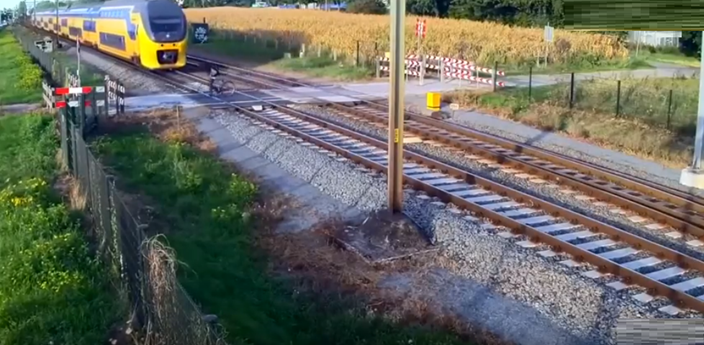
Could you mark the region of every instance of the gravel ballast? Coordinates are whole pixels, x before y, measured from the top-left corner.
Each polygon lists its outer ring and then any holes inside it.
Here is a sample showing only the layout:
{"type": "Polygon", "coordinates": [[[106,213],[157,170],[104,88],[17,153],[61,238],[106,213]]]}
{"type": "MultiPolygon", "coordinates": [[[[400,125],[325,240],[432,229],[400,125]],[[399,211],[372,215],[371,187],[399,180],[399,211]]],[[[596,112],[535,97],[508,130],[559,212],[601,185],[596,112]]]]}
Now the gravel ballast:
{"type": "MultiPolygon", "coordinates": [[[[507,239],[497,235],[502,229],[493,229],[475,220],[465,220],[468,213],[450,208],[421,194],[407,191],[404,207],[407,213],[435,242],[443,247],[442,254],[448,257],[453,264],[449,271],[439,269],[425,281],[416,281],[429,293],[428,297],[451,309],[466,320],[521,344],[614,344],[613,326],[618,317],[666,317],[649,305],[641,305],[630,297],[632,291],[617,292],[603,285],[601,281],[580,276],[580,270],[558,264],[559,258],[544,258],[536,254],[537,249],[524,249],[514,244],[518,239],[507,239]]],[[[220,111],[213,118],[228,129],[236,139],[280,166],[290,173],[311,183],[325,193],[347,205],[371,211],[385,206],[386,181],[384,177],[375,177],[349,162],[342,162],[312,146],[304,146],[297,142],[269,132],[240,116],[220,111]]],[[[404,284],[386,281],[399,290],[404,284]]]]}
{"type": "MultiPolygon", "coordinates": [[[[704,190],[697,189],[684,186],[679,183],[681,173],[679,169],[670,168],[657,163],[612,150],[603,148],[555,133],[543,131],[520,123],[499,118],[492,115],[471,111],[462,110],[454,111],[447,109],[442,110],[453,113],[453,117],[450,121],[463,126],[489,134],[537,147],[592,163],[601,166],[619,171],[626,174],[638,177],[676,189],[704,197],[704,190]]],[[[413,109],[424,109],[420,105],[426,101],[411,96],[408,102],[413,109]]]]}
{"type": "MultiPolygon", "coordinates": [[[[404,145],[407,149],[420,153],[446,163],[465,170],[471,173],[551,202],[614,226],[704,261],[704,247],[693,247],[685,243],[696,238],[686,235],[678,239],[665,235],[672,230],[658,229],[649,229],[644,226],[650,223],[635,223],[626,215],[614,213],[609,206],[596,206],[593,201],[576,199],[574,194],[563,193],[562,188],[556,188],[550,183],[533,183],[526,179],[518,177],[514,174],[506,173],[498,169],[490,167],[451,151],[446,148],[422,143],[404,145]]],[[[387,130],[342,116],[321,107],[306,105],[296,105],[295,108],[305,112],[334,122],[345,127],[382,140],[386,140],[387,130]]]]}

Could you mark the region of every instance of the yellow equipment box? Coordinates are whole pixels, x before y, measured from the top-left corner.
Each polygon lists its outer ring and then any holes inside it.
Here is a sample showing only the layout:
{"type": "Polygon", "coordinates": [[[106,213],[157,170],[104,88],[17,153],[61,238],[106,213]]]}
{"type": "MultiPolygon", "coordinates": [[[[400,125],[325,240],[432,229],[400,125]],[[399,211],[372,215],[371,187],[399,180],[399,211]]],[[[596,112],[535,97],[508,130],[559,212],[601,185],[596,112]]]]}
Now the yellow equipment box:
{"type": "Polygon", "coordinates": [[[430,92],[428,93],[427,94],[427,108],[430,110],[439,111],[441,107],[441,93],[430,92]]]}

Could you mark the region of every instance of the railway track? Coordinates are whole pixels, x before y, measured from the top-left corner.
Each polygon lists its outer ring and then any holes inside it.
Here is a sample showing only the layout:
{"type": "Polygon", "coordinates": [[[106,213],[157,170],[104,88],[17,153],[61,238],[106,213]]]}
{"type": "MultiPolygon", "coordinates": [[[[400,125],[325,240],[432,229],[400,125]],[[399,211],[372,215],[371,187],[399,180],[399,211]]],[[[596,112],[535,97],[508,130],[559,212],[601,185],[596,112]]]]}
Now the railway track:
{"type": "MultiPolygon", "coordinates": [[[[474,175],[460,169],[408,151],[405,156],[408,161],[404,166],[404,182],[441,199],[471,211],[530,239],[518,244],[525,247],[535,247],[537,242],[549,244],[554,250],[540,252],[545,257],[563,251],[575,257],[563,263],[570,265],[583,260],[598,267],[584,275],[593,277],[609,272],[625,279],[611,286],[619,290],[633,283],[647,288],[648,292],[633,297],[648,302],[653,294],[668,297],[678,305],[704,312],[704,279],[701,261],[607,224],[474,175]]],[[[529,176],[554,181],[561,185],[568,186],[599,200],[642,215],[653,222],[646,226],[654,229],[668,226],[679,233],[685,233],[697,238],[704,236],[704,204],[701,199],[611,170],[489,135],[420,115],[406,113],[405,130],[427,140],[432,140],[508,167],[529,176]]],[[[306,140],[375,170],[386,171],[386,143],[357,133],[331,122],[288,108],[275,107],[256,120],[306,140]]],[[[324,105],[341,114],[379,125],[387,125],[387,107],[374,102],[363,101],[356,105],[330,104],[324,105]]],[[[275,77],[229,66],[229,70],[239,71],[232,78],[245,78],[260,86],[282,88],[275,77]]],[[[665,306],[661,310],[674,315],[680,311],[672,306],[665,306]]],[[[285,86],[311,86],[300,82],[289,82],[285,86]]]]}
{"type": "MultiPolygon", "coordinates": [[[[524,234],[529,239],[518,244],[529,249],[541,243],[551,246],[551,250],[539,251],[540,256],[551,257],[563,252],[573,257],[561,263],[571,266],[583,261],[596,266],[596,270],[585,272],[586,276],[596,277],[602,273],[609,273],[623,279],[609,284],[618,290],[634,283],[648,290],[634,297],[646,303],[654,295],[667,297],[674,303],[659,309],[672,315],[681,311],[674,306],[704,312],[704,262],[677,251],[546,201],[419,154],[405,151],[404,182],[413,188],[472,212],[476,216],[488,219],[495,224],[509,228],[515,234],[524,234]]],[[[689,222],[686,218],[699,218],[704,204],[698,197],[687,200],[686,194],[627,177],[621,174],[544,151],[407,112],[407,132],[492,159],[538,176],[556,181],[626,208],[641,212],[656,221],[697,237],[701,236],[704,223],[699,220],[689,222]]],[[[305,141],[371,169],[386,173],[387,143],[292,108],[261,100],[266,109],[260,113],[231,103],[227,106],[264,127],[279,130],[282,135],[295,137],[299,141],[305,141]]],[[[267,74],[222,65],[231,78],[263,88],[279,89],[283,87],[312,86],[295,80],[278,78],[267,74]]],[[[378,103],[366,101],[350,106],[327,104],[330,108],[378,125],[385,124],[385,107],[378,103]]],[[[185,80],[207,83],[207,79],[183,72],[167,73],[141,71],[187,92],[200,92],[182,84],[185,80]]],[[[243,93],[245,97],[257,98],[243,93]]]]}
{"type": "MultiPolygon", "coordinates": [[[[678,308],[690,308],[704,313],[704,262],[662,245],[647,240],[579,213],[476,175],[417,153],[406,151],[404,155],[404,183],[412,188],[426,193],[425,199],[431,196],[471,212],[478,217],[489,219],[492,223],[511,229],[513,234],[504,233],[503,236],[525,235],[528,240],[517,243],[526,248],[538,247],[538,243],[549,245],[551,249],[538,252],[540,256],[551,257],[563,252],[573,257],[562,261],[563,265],[578,266],[580,262],[586,262],[597,267],[583,275],[595,278],[605,273],[612,274],[622,279],[608,284],[615,289],[623,289],[632,284],[646,288],[647,292],[633,296],[646,303],[656,296],[664,296],[674,302],[659,309],[663,312],[674,315],[682,311],[678,308]]],[[[366,167],[383,173],[387,172],[387,143],[293,108],[263,101],[264,110],[258,112],[234,105],[230,107],[263,127],[314,145],[366,167]]],[[[267,87],[275,87],[275,81],[267,79],[267,87]]],[[[250,75],[239,77],[253,80],[250,75]]],[[[194,76],[194,80],[207,81],[194,76]]]]}
{"type": "MultiPolygon", "coordinates": [[[[652,229],[671,230],[666,234],[675,239],[687,234],[693,238],[689,243],[694,246],[702,245],[699,239],[704,237],[704,199],[670,188],[612,170],[540,149],[407,111],[404,129],[407,141],[416,142],[424,140],[431,140],[476,156],[490,164],[499,164],[529,179],[543,179],[572,188],[603,203],[607,203],[619,208],[619,213],[633,212],[641,217],[630,217],[638,223],[649,222],[643,226],[652,229]]],[[[383,126],[388,126],[388,110],[386,106],[373,101],[361,101],[353,106],[336,103],[323,105],[332,108],[340,115],[383,126]]],[[[271,75],[230,66],[223,65],[228,72],[231,78],[267,88],[280,88],[282,85],[308,87],[312,86],[290,79],[283,79],[282,83],[277,85],[279,79],[271,75]]],[[[194,57],[193,60],[210,63],[218,63],[210,60],[194,57]]]]}

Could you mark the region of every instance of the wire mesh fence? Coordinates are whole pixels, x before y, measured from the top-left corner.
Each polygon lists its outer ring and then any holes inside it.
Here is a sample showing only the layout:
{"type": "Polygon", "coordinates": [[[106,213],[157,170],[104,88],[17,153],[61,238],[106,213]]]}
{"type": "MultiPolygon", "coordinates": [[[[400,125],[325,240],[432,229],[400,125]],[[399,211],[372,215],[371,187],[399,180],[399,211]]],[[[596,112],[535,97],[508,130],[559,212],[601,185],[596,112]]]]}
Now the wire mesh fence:
{"type": "Polygon", "coordinates": [[[547,102],[568,109],[581,110],[610,116],[616,119],[631,119],[653,127],[667,129],[685,135],[693,135],[696,127],[698,76],[674,75],[664,77],[642,76],[632,76],[597,78],[572,73],[554,81],[542,76],[529,76],[528,83],[523,87],[504,90],[514,103],[530,104],[547,102]]]}
{"type": "MultiPolygon", "coordinates": [[[[118,293],[118,297],[131,311],[130,325],[138,337],[135,342],[142,345],[224,345],[223,335],[217,326],[217,318],[213,316],[203,316],[199,308],[180,285],[176,276],[177,263],[174,255],[155,230],[150,232],[149,222],[142,220],[140,216],[144,211],[141,207],[130,204],[128,196],[116,187],[116,177],[111,175],[94,155],[86,139],[96,131],[109,115],[107,111],[100,111],[97,102],[85,102],[92,96],[80,94],[77,101],[66,102],[70,96],[62,96],[64,105],[59,107],[56,115],[62,165],[77,180],[77,190],[75,198],[92,221],[89,236],[95,245],[97,254],[106,266],[110,278],[118,293]]],[[[18,37],[24,48],[44,70],[46,79],[45,84],[70,86],[73,76],[63,68],[57,68],[57,60],[37,47],[29,36],[18,37]]],[[[108,77],[106,81],[106,89],[113,87],[116,92],[122,92],[122,103],[115,102],[115,112],[124,111],[124,86],[108,77]]]]}
{"type": "Polygon", "coordinates": [[[78,200],[85,200],[85,210],[95,222],[91,236],[96,243],[98,253],[108,268],[114,283],[132,312],[134,327],[143,331],[142,344],[192,345],[197,344],[224,344],[223,340],[207,318],[203,317],[199,309],[177,281],[175,255],[157,237],[148,237],[149,225],[141,221],[139,216],[140,210],[131,207],[116,187],[116,178],[108,173],[92,152],[85,140],[83,130],[74,120],[80,111],[75,108],[63,108],[58,113],[58,118],[63,162],[78,182],[78,200]]]}

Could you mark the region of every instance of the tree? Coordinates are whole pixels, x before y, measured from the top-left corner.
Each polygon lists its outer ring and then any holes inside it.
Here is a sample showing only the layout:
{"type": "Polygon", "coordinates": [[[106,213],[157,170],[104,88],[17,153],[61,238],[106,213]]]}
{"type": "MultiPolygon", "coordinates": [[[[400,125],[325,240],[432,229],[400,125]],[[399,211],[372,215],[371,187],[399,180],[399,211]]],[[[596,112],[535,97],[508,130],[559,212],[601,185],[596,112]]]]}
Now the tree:
{"type": "Polygon", "coordinates": [[[701,53],[702,39],[702,31],[683,31],[680,40],[680,50],[686,55],[691,56],[695,56],[699,58],[701,53]]]}
{"type": "Polygon", "coordinates": [[[19,17],[22,18],[26,17],[27,13],[26,1],[21,1],[18,6],[18,9],[19,17]]]}
{"type": "Polygon", "coordinates": [[[408,0],[406,4],[406,10],[408,14],[411,14],[423,16],[439,16],[439,13],[437,9],[437,5],[435,0],[408,0]]]}
{"type": "Polygon", "coordinates": [[[348,5],[347,12],[353,13],[370,14],[387,14],[387,9],[385,4],[379,0],[355,0],[348,5]]]}

